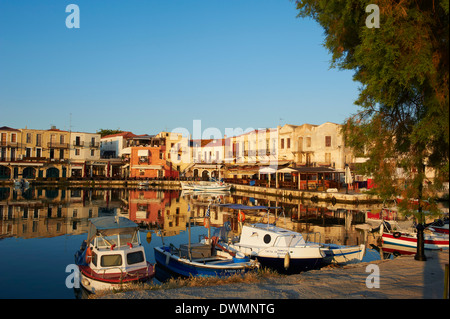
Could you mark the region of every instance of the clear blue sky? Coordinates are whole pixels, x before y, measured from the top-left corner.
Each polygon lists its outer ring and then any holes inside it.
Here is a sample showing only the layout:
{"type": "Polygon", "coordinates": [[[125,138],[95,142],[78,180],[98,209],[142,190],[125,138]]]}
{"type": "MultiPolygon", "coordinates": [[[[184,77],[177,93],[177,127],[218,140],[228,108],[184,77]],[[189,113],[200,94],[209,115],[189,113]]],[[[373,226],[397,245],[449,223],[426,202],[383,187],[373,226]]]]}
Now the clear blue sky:
{"type": "Polygon", "coordinates": [[[183,127],[191,131],[193,120],[202,120],[202,129],[217,127],[223,132],[225,128],[263,128],[286,124],[320,124],[328,121],[340,124],[357,109],[353,103],[357,97],[359,84],[352,80],[352,73],[330,68],[330,55],[322,45],[324,38],[322,27],[310,20],[298,18],[294,1],[284,0],[59,0],[0,0],[0,127],[48,129],[52,124],[62,129],[78,131],[93,132],[102,128],[127,130],[139,134],[155,134],[162,130],[183,127]],[[66,28],[66,6],[72,3],[80,7],[80,29],[66,28]]]}

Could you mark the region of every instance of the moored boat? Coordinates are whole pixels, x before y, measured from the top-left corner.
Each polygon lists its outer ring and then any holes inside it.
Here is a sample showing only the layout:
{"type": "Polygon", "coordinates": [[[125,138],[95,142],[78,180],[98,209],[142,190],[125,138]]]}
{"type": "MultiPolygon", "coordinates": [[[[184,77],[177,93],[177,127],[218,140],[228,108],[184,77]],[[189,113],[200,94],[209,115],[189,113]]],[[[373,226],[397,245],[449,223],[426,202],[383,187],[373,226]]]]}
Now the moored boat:
{"type": "Polygon", "coordinates": [[[143,247],[140,242],[138,225],[125,217],[111,216],[94,218],[90,219],[89,231],[87,240],[83,241],[80,249],[75,253],[75,262],[79,269],[81,285],[87,290],[92,293],[102,290],[109,289],[118,289],[131,283],[144,282],[150,280],[155,274],[153,265],[146,260],[145,252],[143,247]]]}
{"type": "Polygon", "coordinates": [[[324,251],[326,255],[324,258],[324,264],[345,264],[356,263],[361,262],[365,254],[365,244],[347,246],[347,245],[326,244],[322,244],[323,246],[322,251],[324,251]]]}
{"type": "Polygon", "coordinates": [[[217,192],[230,191],[231,187],[231,185],[222,182],[210,181],[201,181],[197,182],[180,182],[181,184],[182,190],[202,191],[211,192],[217,192]]]}
{"type": "Polygon", "coordinates": [[[269,213],[269,209],[278,209],[281,207],[253,206],[248,206],[237,204],[223,204],[219,205],[230,209],[239,210],[239,216],[244,211],[264,210],[267,212],[263,218],[267,218],[267,222],[250,224],[243,225],[238,241],[228,244],[230,248],[243,253],[258,260],[262,265],[276,270],[282,273],[291,274],[320,267],[332,263],[349,263],[360,262],[364,256],[365,252],[365,245],[359,245],[350,246],[331,244],[324,244],[316,241],[311,242],[304,238],[302,234],[288,229],[276,226],[277,216],[273,224],[269,223],[270,218],[269,213]]]}
{"type": "Polygon", "coordinates": [[[209,277],[213,276],[221,277],[225,277],[237,274],[243,274],[249,271],[255,270],[259,267],[259,263],[239,253],[235,253],[225,250],[218,242],[218,237],[210,237],[210,229],[208,226],[208,237],[197,243],[191,243],[190,220],[189,223],[189,240],[188,244],[181,244],[178,249],[172,245],[165,245],[154,248],[155,257],[158,267],[164,268],[176,276],[187,277],[209,277]]]}
{"type": "MultiPolygon", "coordinates": [[[[383,232],[382,237],[383,243],[387,243],[393,245],[403,246],[408,247],[417,247],[417,232],[411,231],[406,231],[399,229],[393,230],[391,226],[387,222],[383,221],[384,228],[382,226],[383,232]]],[[[424,249],[449,249],[449,234],[439,234],[431,232],[426,234],[424,231],[424,249]]]]}

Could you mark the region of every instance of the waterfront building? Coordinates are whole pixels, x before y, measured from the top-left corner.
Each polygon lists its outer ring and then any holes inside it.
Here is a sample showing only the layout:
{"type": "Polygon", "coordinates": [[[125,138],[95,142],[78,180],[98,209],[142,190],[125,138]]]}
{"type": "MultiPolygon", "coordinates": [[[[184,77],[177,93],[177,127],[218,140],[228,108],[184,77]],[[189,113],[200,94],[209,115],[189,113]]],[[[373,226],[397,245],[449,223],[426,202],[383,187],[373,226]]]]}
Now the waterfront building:
{"type": "Polygon", "coordinates": [[[165,154],[165,148],[161,146],[153,147],[137,146],[139,147],[130,147],[130,162],[129,166],[130,170],[130,177],[133,178],[147,179],[152,178],[150,179],[176,178],[179,176],[178,171],[172,169],[172,165],[166,161],[165,154]]]}
{"type": "Polygon", "coordinates": [[[70,150],[69,154],[70,164],[70,177],[84,177],[107,176],[107,161],[100,161],[100,144],[101,136],[97,133],[75,132],[70,132],[70,150]]]}
{"type": "Polygon", "coordinates": [[[290,161],[298,167],[304,166],[309,167],[329,167],[339,171],[343,171],[346,164],[353,164],[354,160],[350,149],[345,147],[344,141],[341,132],[341,125],[329,122],[318,125],[304,124],[299,126],[286,124],[282,127],[278,127],[279,148],[278,149],[278,159],[290,161]]]}
{"type": "Polygon", "coordinates": [[[12,178],[13,169],[13,165],[10,163],[14,163],[19,157],[19,142],[21,138],[21,132],[20,130],[5,126],[0,127],[0,179],[8,179],[12,178]]]}
{"type": "Polygon", "coordinates": [[[189,139],[180,133],[162,131],[155,136],[155,140],[156,139],[162,140],[165,147],[164,151],[165,153],[165,157],[172,167],[172,169],[178,171],[179,174],[184,173],[186,169],[192,164],[191,156],[189,145],[189,139]]]}
{"type": "Polygon", "coordinates": [[[0,166],[0,179],[12,179],[25,178],[29,179],[40,178],[56,178],[67,177],[69,153],[69,132],[60,130],[54,127],[48,130],[38,130],[25,128],[19,130],[13,129],[8,131],[5,127],[2,130],[2,144],[0,166]]]}

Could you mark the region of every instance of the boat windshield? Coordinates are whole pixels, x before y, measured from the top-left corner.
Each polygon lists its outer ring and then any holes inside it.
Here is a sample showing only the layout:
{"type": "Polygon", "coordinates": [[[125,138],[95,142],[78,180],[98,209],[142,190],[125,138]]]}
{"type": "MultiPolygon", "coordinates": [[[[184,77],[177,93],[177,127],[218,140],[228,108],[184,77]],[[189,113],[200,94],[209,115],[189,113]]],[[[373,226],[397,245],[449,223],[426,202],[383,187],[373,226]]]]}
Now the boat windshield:
{"type": "Polygon", "coordinates": [[[118,247],[130,244],[135,245],[139,244],[138,231],[135,231],[131,232],[126,232],[118,234],[99,236],[97,238],[97,247],[100,248],[109,248],[112,246],[118,247]]]}

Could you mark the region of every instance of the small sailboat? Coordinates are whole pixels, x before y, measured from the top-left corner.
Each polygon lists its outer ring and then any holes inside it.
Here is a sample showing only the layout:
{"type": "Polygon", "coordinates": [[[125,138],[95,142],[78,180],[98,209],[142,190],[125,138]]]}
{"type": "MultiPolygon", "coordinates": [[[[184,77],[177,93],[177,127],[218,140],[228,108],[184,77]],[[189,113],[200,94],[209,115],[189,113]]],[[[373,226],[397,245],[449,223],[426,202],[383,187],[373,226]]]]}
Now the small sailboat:
{"type": "Polygon", "coordinates": [[[75,254],[75,262],[79,269],[81,285],[90,292],[94,293],[100,290],[111,289],[118,289],[130,283],[144,282],[150,280],[155,274],[153,265],[146,260],[145,252],[139,237],[139,229],[138,225],[125,217],[113,216],[93,218],[90,220],[88,236],[87,240],[83,241],[81,247],[75,254]]]}

